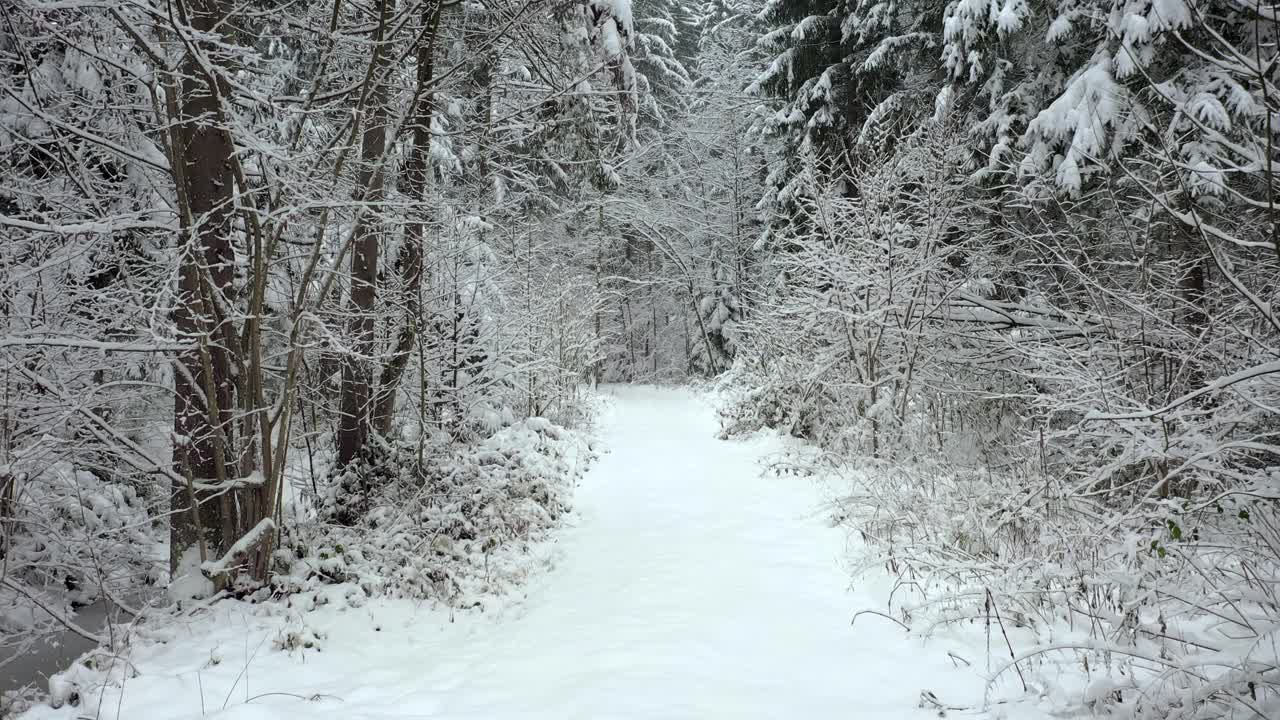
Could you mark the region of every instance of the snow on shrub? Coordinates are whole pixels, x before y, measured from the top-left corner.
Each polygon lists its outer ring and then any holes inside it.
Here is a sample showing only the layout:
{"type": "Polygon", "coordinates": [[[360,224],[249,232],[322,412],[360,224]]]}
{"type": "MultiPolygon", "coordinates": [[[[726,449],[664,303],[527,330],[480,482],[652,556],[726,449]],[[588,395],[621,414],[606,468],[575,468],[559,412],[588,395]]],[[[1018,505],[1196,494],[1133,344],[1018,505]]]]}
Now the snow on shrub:
{"type": "Polygon", "coordinates": [[[1211,718],[1251,710],[1266,718],[1280,712],[1277,678],[1280,662],[1275,643],[1280,617],[1273,578],[1280,577],[1280,554],[1276,553],[1280,516],[1274,502],[1235,494],[1197,503],[1181,499],[1153,503],[1151,513],[1120,513],[1056,480],[1032,482],[1030,476],[946,467],[864,463],[861,470],[843,472],[851,491],[838,502],[846,520],[863,539],[865,570],[880,564],[898,578],[888,599],[893,613],[923,637],[952,625],[978,626],[987,636],[989,681],[1049,699],[1058,710],[1139,718],[1211,718]]]}
{"type": "Polygon", "coordinates": [[[476,445],[431,447],[420,465],[414,452],[384,447],[374,461],[357,463],[335,476],[318,520],[286,528],[276,562],[284,569],[273,578],[269,592],[290,597],[293,605],[304,608],[336,601],[359,605],[365,597],[378,595],[434,599],[456,607],[475,607],[482,595],[501,592],[517,582],[530,570],[526,554],[567,511],[572,487],[590,459],[590,448],[582,436],[537,417],[517,422],[476,445]],[[323,587],[343,588],[339,596],[323,587]]]}
{"type": "Polygon", "coordinates": [[[135,484],[103,479],[94,473],[78,469],[68,462],[58,461],[31,475],[14,473],[13,515],[4,519],[12,526],[7,552],[8,572],[39,586],[61,585],[67,589],[67,602],[84,605],[99,598],[104,583],[118,592],[140,579],[151,584],[161,580],[164,561],[155,551],[164,533],[162,528],[153,522],[147,510],[156,504],[155,493],[141,493],[135,484]]]}
{"type": "Polygon", "coordinates": [[[855,575],[886,571],[894,580],[885,599],[890,613],[921,638],[980,634],[985,642],[989,698],[1007,702],[1020,694],[1060,713],[1150,719],[1273,717],[1280,713],[1279,599],[1274,591],[1280,567],[1280,506],[1263,492],[1225,493],[1201,502],[1178,497],[1152,501],[1143,512],[1126,512],[1074,489],[1065,479],[943,462],[906,463],[847,457],[808,445],[777,457],[770,469],[780,475],[822,476],[838,487],[832,517],[856,535],[855,575]]]}
{"type": "Polygon", "coordinates": [[[29,642],[41,634],[62,632],[62,626],[36,603],[64,615],[72,615],[73,609],[101,600],[132,602],[140,586],[161,584],[167,576],[167,559],[163,553],[167,530],[153,515],[159,497],[149,485],[107,480],[62,460],[27,474],[0,469],[0,477],[7,477],[12,489],[2,518],[6,526],[1,556],[5,567],[0,593],[0,635],[14,642],[29,642]]]}
{"type": "Polygon", "coordinates": [[[1035,188],[1006,193],[997,205],[968,181],[940,133],[909,135],[882,157],[836,173],[848,182],[811,182],[776,264],[785,280],[743,321],[740,359],[721,382],[725,434],[775,427],[816,446],[801,460],[782,461],[779,468],[843,474],[850,488],[838,512],[863,537],[868,567],[882,565],[899,580],[889,599],[896,617],[920,634],[973,624],[987,634],[990,681],[1043,699],[1056,712],[1093,713],[1146,720],[1280,716],[1280,473],[1276,466],[1278,324],[1269,303],[1277,267],[1271,253],[1236,250],[1271,238],[1273,226],[1245,214],[1217,215],[1214,237],[1202,229],[1207,206],[1156,213],[1126,178],[1085,199],[1046,206],[1035,188]],[[1134,248],[1134,237],[1167,238],[1171,248],[1134,248]],[[1258,327],[1249,344],[1238,341],[1235,327],[1258,327]]]}
{"type": "MultiPolygon", "coordinates": [[[[133,482],[129,477],[104,479],[99,474],[81,469],[67,459],[40,466],[32,462],[19,463],[28,470],[0,467],[0,568],[0,672],[15,662],[20,678],[25,671],[24,658],[37,651],[82,634],[108,646],[122,637],[100,627],[98,618],[116,608],[143,604],[148,586],[160,586],[168,577],[166,548],[167,528],[155,510],[168,500],[151,482],[133,482]],[[99,603],[87,620],[78,614],[78,609],[99,603]],[[66,623],[76,623],[77,631],[68,630],[66,623]]],[[[109,647],[87,655],[66,672],[49,679],[50,702],[58,704],[75,700],[77,677],[92,671],[84,665],[113,652],[109,647]]],[[[0,696],[0,717],[28,706],[37,695],[29,687],[0,696]]]]}

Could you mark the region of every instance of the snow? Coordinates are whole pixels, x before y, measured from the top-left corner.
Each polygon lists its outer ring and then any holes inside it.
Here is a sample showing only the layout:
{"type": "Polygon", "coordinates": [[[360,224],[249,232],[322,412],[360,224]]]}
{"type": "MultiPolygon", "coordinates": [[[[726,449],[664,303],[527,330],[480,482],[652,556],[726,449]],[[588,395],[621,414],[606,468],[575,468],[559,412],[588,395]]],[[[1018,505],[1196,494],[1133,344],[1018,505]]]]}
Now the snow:
{"type": "Polygon", "coordinates": [[[1193,22],[1192,15],[1184,0],[1153,0],[1149,14],[1149,21],[1152,28],[1158,30],[1168,29],[1173,30],[1191,26],[1193,22]]]}
{"type": "Polygon", "coordinates": [[[623,48],[623,44],[618,32],[616,22],[612,19],[606,19],[602,24],[601,31],[603,46],[610,58],[619,56],[622,52],[623,48]]]}
{"type": "Polygon", "coordinates": [[[1025,136],[1037,143],[1050,143],[1065,140],[1065,149],[1056,173],[1057,185],[1073,193],[1079,192],[1081,185],[1081,166],[1102,157],[1106,151],[1109,139],[1108,132],[1118,121],[1125,96],[1123,88],[1114,81],[1108,69],[1112,65],[1110,55],[1099,51],[1096,62],[1077,74],[1067,85],[1063,93],[1029,123],[1025,136]]]}
{"type": "Polygon", "coordinates": [[[631,0],[599,0],[596,5],[616,20],[619,30],[628,37],[632,36],[634,29],[634,21],[631,0]]]}
{"type": "Polygon", "coordinates": [[[1063,39],[1070,33],[1072,28],[1071,17],[1067,15],[1059,15],[1051,22],[1045,38],[1046,42],[1053,43],[1057,42],[1063,39]]]}
{"type": "Polygon", "coordinates": [[[812,479],[764,475],[761,460],[782,448],[782,441],[767,434],[732,442],[716,441],[717,423],[712,409],[689,391],[620,387],[602,424],[606,453],[580,483],[575,520],[561,533],[554,568],[536,576],[523,600],[495,610],[458,613],[396,600],[368,600],[335,586],[331,599],[310,612],[222,601],[204,616],[147,631],[152,639],[131,650],[129,672],[108,673],[114,684],[80,693],[82,707],[35,707],[23,720],[64,720],[85,715],[111,720],[378,718],[528,719],[605,718],[937,718],[932,700],[974,707],[982,700],[983,682],[974,669],[953,666],[945,647],[910,640],[896,623],[868,614],[851,623],[856,610],[882,607],[883,594],[866,585],[850,591],[846,536],[824,518],[825,492],[812,479]]]}
{"type": "Polygon", "coordinates": [[[179,560],[174,576],[167,589],[167,594],[173,601],[181,601],[212,596],[215,591],[215,586],[201,571],[200,567],[199,546],[193,544],[186,549],[179,560]]]}

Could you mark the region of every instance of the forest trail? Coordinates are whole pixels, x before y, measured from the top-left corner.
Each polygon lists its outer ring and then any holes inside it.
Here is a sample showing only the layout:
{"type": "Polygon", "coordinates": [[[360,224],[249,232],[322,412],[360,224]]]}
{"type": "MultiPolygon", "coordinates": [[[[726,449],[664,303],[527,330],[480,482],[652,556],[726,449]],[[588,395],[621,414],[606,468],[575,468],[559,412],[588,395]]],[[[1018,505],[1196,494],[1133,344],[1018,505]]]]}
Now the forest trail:
{"type": "MultiPolygon", "coordinates": [[[[775,439],[716,440],[717,422],[706,402],[686,391],[623,387],[608,390],[613,402],[603,422],[604,452],[576,491],[576,519],[560,533],[557,565],[534,580],[524,601],[491,618],[467,614],[452,622],[441,613],[390,601],[307,620],[324,634],[323,651],[300,657],[269,648],[280,628],[255,628],[256,617],[209,634],[202,631],[135,656],[140,675],[126,682],[122,700],[107,692],[100,717],[139,720],[213,718],[243,720],[326,718],[443,718],[458,720],[845,718],[896,720],[939,716],[918,706],[921,690],[931,690],[949,702],[978,703],[983,683],[973,671],[954,669],[941,646],[925,646],[882,617],[849,622],[857,609],[882,607],[883,596],[849,591],[844,531],[828,526],[817,484],[807,479],[763,476],[760,460],[780,447],[775,439]]],[[[32,712],[31,718],[73,718],[77,713],[70,707],[32,712]]]]}
{"type": "Polygon", "coordinates": [[[564,559],[526,606],[527,612],[504,629],[442,706],[441,718],[885,718],[938,717],[917,707],[922,688],[938,692],[959,682],[969,696],[982,685],[976,676],[954,672],[941,649],[924,649],[887,620],[866,617],[853,628],[849,622],[856,609],[881,606],[883,599],[850,593],[844,532],[829,526],[816,485],[808,479],[762,476],[761,458],[779,447],[776,440],[719,441],[716,417],[704,401],[685,391],[625,387],[610,389],[616,402],[605,427],[605,453],[584,479],[575,497],[581,523],[564,534],[564,559]]]}

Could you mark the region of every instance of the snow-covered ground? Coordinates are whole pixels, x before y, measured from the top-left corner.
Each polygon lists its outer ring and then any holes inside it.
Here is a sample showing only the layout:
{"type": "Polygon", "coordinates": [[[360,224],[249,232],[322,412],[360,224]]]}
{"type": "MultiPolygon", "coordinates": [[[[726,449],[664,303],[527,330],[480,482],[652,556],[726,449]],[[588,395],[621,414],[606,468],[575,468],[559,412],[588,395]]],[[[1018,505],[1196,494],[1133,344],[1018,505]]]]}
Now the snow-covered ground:
{"type": "Polygon", "coordinates": [[[66,720],[86,715],[107,720],[377,718],[526,719],[613,718],[937,718],[937,708],[920,708],[921,691],[931,692],[948,705],[981,706],[985,683],[976,670],[950,660],[943,642],[923,644],[886,619],[866,614],[850,625],[855,610],[880,607],[885,594],[850,586],[845,531],[830,527],[821,486],[809,479],[763,476],[760,460],[780,448],[780,440],[762,436],[743,441],[718,441],[714,413],[703,401],[687,391],[619,387],[603,422],[604,454],[577,489],[575,515],[558,539],[550,569],[535,576],[524,598],[499,606],[457,614],[404,601],[338,602],[304,613],[224,602],[208,616],[155,632],[131,651],[132,671],[115,673],[116,681],[73,706],[34,708],[24,720],[66,720]]]}

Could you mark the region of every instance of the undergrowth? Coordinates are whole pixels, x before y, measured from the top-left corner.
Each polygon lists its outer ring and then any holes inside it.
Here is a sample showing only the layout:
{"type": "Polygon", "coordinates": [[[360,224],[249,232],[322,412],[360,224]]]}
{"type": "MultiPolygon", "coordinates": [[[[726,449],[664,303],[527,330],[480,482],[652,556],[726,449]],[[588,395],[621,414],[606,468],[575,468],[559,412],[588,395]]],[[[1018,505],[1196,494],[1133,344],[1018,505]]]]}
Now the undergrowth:
{"type": "Polygon", "coordinates": [[[288,527],[276,557],[279,570],[260,595],[289,598],[291,604],[307,606],[322,596],[313,592],[322,585],[348,584],[365,596],[406,597],[437,600],[458,608],[479,605],[485,595],[507,590],[529,570],[519,558],[548,533],[569,508],[573,485],[593,456],[587,440],[542,418],[531,418],[507,427],[477,445],[436,447],[420,462],[413,452],[387,448],[375,459],[351,465],[325,484],[332,489],[322,500],[316,519],[288,527]]]}
{"type": "MultiPolygon", "coordinates": [[[[1176,497],[1130,497],[1082,491],[1077,478],[1049,473],[1034,464],[1001,470],[951,461],[887,461],[809,446],[776,460],[775,472],[822,476],[842,488],[831,510],[836,520],[857,535],[857,574],[886,570],[894,580],[886,601],[891,615],[917,636],[980,632],[985,636],[988,691],[1000,686],[1059,713],[1159,720],[1280,717],[1280,507],[1264,493],[1233,492],[1198,500],[1176,497]]],[[[776,404],[751,405],[763,396],[757,391],[729,396],[721,419],[729,435],[769,426],[776,404]]]]}

